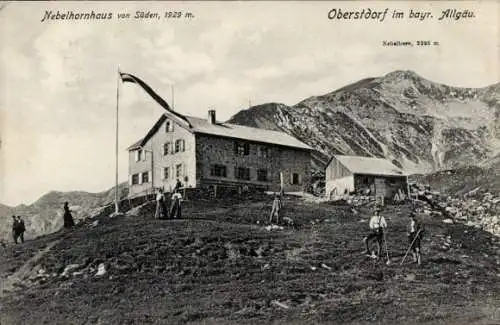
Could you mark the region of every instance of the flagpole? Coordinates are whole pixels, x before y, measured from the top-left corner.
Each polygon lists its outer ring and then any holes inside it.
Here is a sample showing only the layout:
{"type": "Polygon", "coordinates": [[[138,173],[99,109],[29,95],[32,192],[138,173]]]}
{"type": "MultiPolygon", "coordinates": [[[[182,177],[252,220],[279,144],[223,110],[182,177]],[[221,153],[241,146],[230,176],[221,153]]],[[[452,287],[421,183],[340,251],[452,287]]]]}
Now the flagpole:
{"type": "Polygon", "coordinates": [[[174,86],[175,85],[171,84],[171,89],[172,105],[172,109],[173,111],[175,106],[174,103],[174,86]]]}
{"type": "Polygon", "coordinates": [[[118,193],[118,143],[119,145],[118,139],[118,135],[119,131],[118,127],[119,109],[119,79],[120,81],[119,66],[117,69],[117,77],[116,98],[116,122],[115,131],[116,129],[115,140],[115,214],[119,214],[118,193]]]}

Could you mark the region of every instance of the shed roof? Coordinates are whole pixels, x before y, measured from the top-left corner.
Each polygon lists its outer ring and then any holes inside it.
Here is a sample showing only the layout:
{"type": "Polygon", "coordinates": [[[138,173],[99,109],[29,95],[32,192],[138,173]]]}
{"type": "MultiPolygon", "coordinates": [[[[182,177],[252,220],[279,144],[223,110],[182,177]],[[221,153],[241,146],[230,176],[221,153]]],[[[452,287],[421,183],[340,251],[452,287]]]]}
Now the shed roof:
{"type": "Polygon", "coordinates": [[[388,176],[408,176],[403,171],[388,160],[383,158],[363,157],[359,156],[355,156],[335,155],[332,159],[328,165],[329,165],[334,158],[347,168],[350,172],[357,174],[379,175],[388,176]]]}

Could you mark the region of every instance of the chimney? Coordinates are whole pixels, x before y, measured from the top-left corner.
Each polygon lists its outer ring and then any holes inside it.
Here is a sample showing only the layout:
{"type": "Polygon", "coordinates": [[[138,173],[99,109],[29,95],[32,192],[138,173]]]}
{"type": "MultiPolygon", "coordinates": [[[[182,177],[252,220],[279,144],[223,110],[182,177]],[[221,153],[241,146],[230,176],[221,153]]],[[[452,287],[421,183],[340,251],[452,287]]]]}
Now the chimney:
{"type": "Polygon", "coordinates": [[[208,110],[208,122],[211,124],[216,124],[216,111],[212,109],[210,110],[208,110]]]}

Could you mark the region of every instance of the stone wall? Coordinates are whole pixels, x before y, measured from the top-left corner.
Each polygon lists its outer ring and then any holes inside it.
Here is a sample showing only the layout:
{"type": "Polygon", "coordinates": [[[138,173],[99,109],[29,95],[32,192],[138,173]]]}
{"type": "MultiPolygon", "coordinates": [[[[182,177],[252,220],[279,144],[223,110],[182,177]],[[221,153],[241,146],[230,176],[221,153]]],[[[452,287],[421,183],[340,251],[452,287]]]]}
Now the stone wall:
{"type": "Polygon", "coordinates": [[[204,187],[211,185],[230,186],[240,186],[257,187],[272,191],[278,191],[280,186],[280,170],[283,174],[284,182],[284,190],[288,192],[298,192],[303,191],[305,185],[309,183],[311,168],[311,159],[310,152],[291,148],[275,146],[268,144],[248,142],[249,148],[248,155],[239,155],[235,153],[235,142],[246,142],[235,139],[218,137],[206,135],[197,135],[196,144],[196,165],[197,169],[196,173],[197,185],[204,187]],[[250,168],[250,180],[238,179],[235,174],[236,167],[250,168]],[[226,177],[220,177],[211,175],[211,169],[214,164],[226,166],[226,177]],[[267,170],[267,181],[258,181],[258,169],[267,170]],[[298,174],[298,184],[292,184],[292,173],[298,174]],[[266,148],[267,152],[267,156],[259,155],[260,148],[266,148]]]}

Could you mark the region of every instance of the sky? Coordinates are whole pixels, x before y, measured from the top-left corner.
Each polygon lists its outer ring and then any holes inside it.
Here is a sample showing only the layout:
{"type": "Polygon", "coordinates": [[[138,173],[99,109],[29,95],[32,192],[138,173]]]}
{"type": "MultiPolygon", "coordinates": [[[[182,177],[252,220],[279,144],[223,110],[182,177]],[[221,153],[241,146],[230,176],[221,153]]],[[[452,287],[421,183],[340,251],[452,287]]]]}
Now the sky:
{"type": "Polygon", "coordinates": [[[205,117],[208,109],[216,109],[218,120],[226,120],[249,105],[277,102],[293,105],[307,97],[324,94],[363,78],[382,76],[394,70],[411,70],[432,81],[463,87],[483,87],[500,81],[499,19],[500,1],[425,2],[374,1],[324,2],[135,2],[2,2],[0,7],[0,203],[9,205],[30,204],[48,191],[83,190],[93,192],[103,191],[114,186],[115,164],[115,128],[116,92],[119,87],[119,181],[127,181],[128,164],[126,147],[144,136],[162,113],[162,108],[153,102],[142,89],[131,83],[117,85],[117,69],[140,77],[170,103],[182,114],[205,117]],[[385,20],[329,20],[328,13],[333,8],[349,12],[369,9],[379,11],[389,8],[385,20]],[[47,11],[71,12],[78,13],[113,13],[113,19],[88,21],[62,20],[41,21],[47,11]],[[133,17],[136,11],[149,11],[163,14],[167,11],[191,12],[195,17],[174,19],[117,20],[118,13],[130,13],[133,17]],[[383,41],[437,41],[441,45],[426,47],[382,47],[383,41]],[[441,10],[456,9],[474,11],[474,18],[438,20],[441,10]],[[407,17],[410,9],[415,12],[431,11],[433,19],[420,20],[407,17]],[[405,12],[405,19],[396,20],[389,17],[394,9],[405,12]]]}

